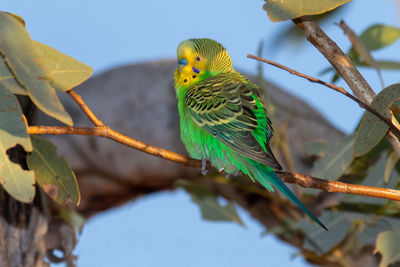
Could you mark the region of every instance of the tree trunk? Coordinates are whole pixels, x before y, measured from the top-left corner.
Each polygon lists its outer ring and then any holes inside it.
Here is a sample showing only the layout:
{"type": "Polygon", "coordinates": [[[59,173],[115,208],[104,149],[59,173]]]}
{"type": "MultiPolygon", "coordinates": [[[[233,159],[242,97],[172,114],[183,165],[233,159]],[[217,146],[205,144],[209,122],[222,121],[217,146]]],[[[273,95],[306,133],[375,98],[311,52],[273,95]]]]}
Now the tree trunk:
{"type": "Polygon", "coordinates": [[[49,222],[43,211],[43,204],[47,206],[47,202],[41,202],[40,195],[35,198],[32,204],[24,204],[15,200],[2,189],[0,191],[0,242],[0,266],[8,267],[31,266],[50,266],[44,260],[46,253],[45,238],[48,228],[49,222]]]}
{"type": "MultiPolygon", "coordinates": [[[[74,230],[67,226],[57,217],[53,217],[50,212],[51,204],[44,192],[38,189],[36,191],[36,195],[32,203],[27,204],[19,202],[9,195],[4,189],[0,188],[0,267],[36,267],[49,266],[49,263],[45,261],[45,257],[52,261],[56,262],[63,261],[70,258],[72,250],[76,242],[74,230]],[[63,258],[58,258],[53,255],[53,249],[57,249],[63,252],[63,258]]],[[[27,169],[26,158],[26,153],[20,145],[8,150],[7,154],[13,162],[20,164],[23,169],[27,169]]],[[[20,103],[29,124],[32,124],[35,118],[35,108],[31,101],[26,97],[18,97],[20,103]]]]}

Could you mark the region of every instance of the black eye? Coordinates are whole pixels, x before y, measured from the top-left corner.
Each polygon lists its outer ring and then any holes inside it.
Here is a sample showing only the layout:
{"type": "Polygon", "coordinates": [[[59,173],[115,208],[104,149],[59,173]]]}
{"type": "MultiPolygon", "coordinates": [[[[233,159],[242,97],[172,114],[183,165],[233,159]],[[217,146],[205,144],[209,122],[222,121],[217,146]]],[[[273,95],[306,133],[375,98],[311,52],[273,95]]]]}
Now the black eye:
{"type": "Polygon", "coordinates": [[[196,58],[196,61],[200,61],[201,59],[198,55],[196,58]]]}

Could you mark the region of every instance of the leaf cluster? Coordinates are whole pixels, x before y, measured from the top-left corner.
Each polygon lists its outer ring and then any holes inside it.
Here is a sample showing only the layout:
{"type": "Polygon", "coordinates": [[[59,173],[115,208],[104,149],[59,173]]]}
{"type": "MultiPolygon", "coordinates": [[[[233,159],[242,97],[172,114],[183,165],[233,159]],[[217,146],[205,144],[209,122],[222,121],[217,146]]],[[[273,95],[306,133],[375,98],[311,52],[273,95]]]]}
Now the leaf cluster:
{"type": "MultiPolygon", "coordinates": [[[[400,207],[397,202],[380,199],[368,198],[357,196],[344,196],[338,203],[325,209],[320,218],[329,227],[329,233],[316,229],[308,220],[304,219],[298,229],[306,236],[303,254],[313,258],[317,262],[316,258],[321,257],[329,258],[336,257],[335,261],[345,265],[349,265],[338,256],[360,252],[364,246],[375,246],[375,252],[382,255],[381,266],[386,266],[400,260],[398,238],[400,227],[400,207]]],[[[392,188],[397,188],[399,184],[400,167],[398,154],[389,143],[385,136],[388,131],[388,126],[370,112],[366,111],[354,132],[339,142],[330,146],[324,145],[318,140],[303,145],[304,151],[319,158],[314,165],[312,176],[330,179],[349,179],[355,183],[392,188]]],[[[400,69],[400,62],[388,60],[375,60],[371,52],[387,47],[399,39],[400,35],[400,28],[380,24],[376,24],[369,27],[358,36],[342,20],[339,25],[350,40],[352,47],[348,50],[347,55],[355,66],[367,67],[375,69],[385,87],[380,73],[382,69],[389,69],[396,70],[400,69]]],[[[280,2],[265,0],[264,8],[272,21],[282,21],[297,18],[306,15],[314,15],[328,12],[349,1],[323,1],[301,0],[294,3],[287,1],[280,2]]],[[[400,84],[394,84],[384,88],[373,100],[370,106],[390,120],[392,114],[397,115],[398,108],[396,102],[400,97],[400,84]]],[[[336,82],[340,77],[335,71],[333,67],[329,67],[320,73],[335,72],[331,81],[336,82]]]]}
{"type": "Polygon", "coordinates": [[[25,27],[25,23],[19,16],[4,12],[0,12],[0,182],[5,190],[16,199],[22,202],[31,202],[35,195],[35,184],[37,184],[56,202],[62,204],[78,205],[80,200],[80,194],[75,176],[67,161],[62,157],[57,155],[56,148],[52,143],[42,138],[28,135],[26,121],[16,95],[28,96],[35,106],[46,114],[69,126],[73,125],[71,117],[65,110],[57,95],[58,92],[65,92],[85,81],[93,72],[92,68],[42,43],[32,40],[25,27]],[[27,170],[22,168],[19,164],[12,162],[6,153],[18,145],[22,146],[27,153],[27,170]]]}

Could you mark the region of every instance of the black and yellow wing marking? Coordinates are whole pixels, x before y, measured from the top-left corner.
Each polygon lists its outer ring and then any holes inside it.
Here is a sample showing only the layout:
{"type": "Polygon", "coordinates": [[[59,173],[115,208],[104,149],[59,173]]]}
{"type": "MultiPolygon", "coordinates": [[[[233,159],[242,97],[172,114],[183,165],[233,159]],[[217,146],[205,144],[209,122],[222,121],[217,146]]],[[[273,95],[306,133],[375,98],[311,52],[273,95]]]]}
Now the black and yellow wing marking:
{"type": "Polygon", "coordinates": [[[261,101],[260,90],[256,85],[252,84],[236,73],[223,73],[210,77],[190,87],[186,93],[184,101],[188,108],[188,113],[198,126],[200,126],[223,143],[232,149],[249,158],[278,170],[282,169],[272,153],[269,146],[269,142],[272,136],[273,132],[270,121],[267,117],[261,101]],[[256,138],[259,133],[266,135],[262,138],[256,138]],[[265,140],[265,144],[260,144],[259,140],[265,140]],[[266,125],[260,132],[260,125],[266,125]],[[265,115],[261,115],[256,116],[257,112],[265,115]]]}

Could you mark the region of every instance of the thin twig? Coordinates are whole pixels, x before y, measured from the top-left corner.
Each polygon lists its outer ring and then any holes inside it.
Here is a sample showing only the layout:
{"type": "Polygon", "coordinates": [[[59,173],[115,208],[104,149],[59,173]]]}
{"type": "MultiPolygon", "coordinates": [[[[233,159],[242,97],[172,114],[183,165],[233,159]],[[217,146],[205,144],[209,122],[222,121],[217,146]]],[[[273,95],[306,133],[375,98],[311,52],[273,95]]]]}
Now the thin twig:
{"type": "MultiPolygon", "coordinates": [[[[342,19],[338,25],[342,28],[342,29],[346,35],[347,35],[355,50],[361,55],[361,50],[364,50],[364,58],[365,62],[373,67],[377,70],[381,83],[381,84],[384,89],[384,82],[381,74],[380,69],[376,64],[372,56],[368,50],[364,45],[359,38],[349,26],[342,19]]],[[[396,132],[390,133],[392,132],[387,132],[387,136],[391,142],[398,155],[400,155],[399,150],[400,152],[399,143],[399,136],[396,133],[397,143],[393,136],[396,132]],[[397,144],[397,146],[394,145],[397,144]]],[[[400,125],[392,112],[398,112],[399,108],[393,103],[389,110],[390,115],[392,124],[396,126],[396,128],[400,128],[400,125]]]]}
{"type": "MultiPolygon", "coordinates": [[[[365,103],[370,104],[376,95],[370,86],[351,61],[333,40],[329,38],[316,22],[314,22],[310,16],[304,16],[294,19],[293,21],[298,28],[302,30],[308,41],[313,44],[330,63],[349,86],[355,96],[365,103]]],[[[393,148],[400,157],[400,140],[398,136],[397,139],[393,132],[389,131],[386,134],[393,148]]],[[[400,125],[391,111],[389,111],[391,114],[391,119],[393,124],[400,128],[400,125]]]]}
{"type": "Polygon", "coordinates": [[[344,20],[341,20],[340,23],[334,23],[337,25],[343,30],[344,34],[348,36],[349,40],[352,44],[354,49],[367,64],[376,69],[383,90],[384,87],[385,89],[384,81],[379,67],[376,63],[369,50],[362,41],[352,29],[346,24],[344,20]]]}
{"type": "MultiPolygon", "coordinates": [[[[29,134],[44,134],[59,135],[70,134],[75,135],[98,136],[113,140],[119,143],[155,156],[182,164],[183,165],[197,168],[201,168],[202,164],[202,161],[195,159],[189,158],[177,153],[141,142],[117,132],[106,126],[94,127],[72,127],[42,126],[31,126],[27,128],[29,134]]],[[[350,194],[363,195],[373,197],[382,198],[400,201],[400,191],[390,189],[375,187],[351,184],[336,181],[326,180],[316,178],[302,174],[287,172],[276,172],[283,182],[298,184],[303,187],[310,188],[314,188],[330,192],[334,192],[350,194]]],[[[208,162],[207,168],[209,171],[213,169],[208,162]]]]}
{"type": "Polygon", "coordinates": [[[333,84],[328,83],[319,79],[303,74],[297,71],[278,63],[262,58],[250,54],[246,57],[254,59],[258,61],[264,62],[284,70],[289,72],[289,73],[305,79],[311,82],[321,84],[338,92],[346,96],[359,104],[363,108],[367,110],[376,116],[388,125],[391,130],[396,134],[396,136],[400,137],[400,129],[395,126],[390,119],[387,118],[373,108],[369,105],[363,102],[348,92],[342,87],[339,87],[333,84]]]}
{"type": "Polygon", "coordinates": [[[351,184],[346,183],[337,181],[330,180],[326,180],[309,176],[302,174],[286,172],[277,172],[278,176],[286,183],[294,183],[306,188],[312,188],[319,189],[324,191],[367,196],[371,197],[388,199],[395,200],[400,200],[400,191],[398,190],[370,186],[351,184]]]}
{"type": "Polygon", "coordinates": [[[370,104],[376,95],[370,86],[366,81],[347,56],[338,46],[333,40],[329,38],[316,22],[314,22],[310,16],[305,16],[292,20],[303,32],[309,42],[311,43],[320,51],[336,70],[341,77],[346,81],[356,97],[366,103],[370,104]]]}
{"type": "MultiPolygon", "coordinates": [[[[73,127],[65,126],[67,127],[59,126],[28,126],[28,134],[40,134],[63,135],[67,134],[72,135],[98,136],[110,139],[117,142],[127,146],[144,152],[158,157],[166,159],[188,166],[196,167],[197,168],[201,168],[201,161],[196,160],[188,158],[180,154],[154,146],[144,143],[124,135],[120,133],[113,130],[107,126],[91,127],[73,127]]],[[[208,164],[207,168],[211,169],[211,165],[208,164]]]]}
{"type": "Polygon", "coordinates": [[[71,90],[67,91],[67,92],[71,97],[79,106],[82,110],[87,116],[90,120],[95,126],[104,126],[103,122],[97,118],[82,99],[80,95],[78,95],[75,91],[71,90]]]}

